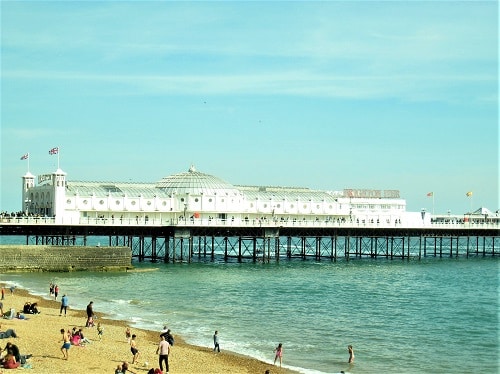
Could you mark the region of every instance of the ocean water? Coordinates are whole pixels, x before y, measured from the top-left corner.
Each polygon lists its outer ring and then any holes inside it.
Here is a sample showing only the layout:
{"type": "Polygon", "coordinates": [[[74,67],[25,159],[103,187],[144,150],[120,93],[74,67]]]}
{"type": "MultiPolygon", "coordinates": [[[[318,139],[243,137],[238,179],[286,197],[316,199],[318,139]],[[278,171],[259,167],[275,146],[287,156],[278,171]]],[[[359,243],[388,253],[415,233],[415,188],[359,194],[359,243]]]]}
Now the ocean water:
{"type": "MultiPolygon", "coordinates": [[[[211,348],[214,329],[219,331],[221,348],[254,357],[272,363],[274,347],[281,342],[284,347],[283,365],[305,373],[337,373],[342,370],[351,373],[499,373],[499,264],[498,259],[490,256],[465,259],[435,258],[408,261],[377,259],[369,259],[333,262],[327,261],[299,260],[264,263],[231,263],[215,262],[184,264],[133,263],[138,269],[147,271],[124,273],[0,273],[0,281],[26,288],[36,294],[48,297],[48,284],[55,281],[60,287],[60,292],[68,294],[71,307],[82,309],[93,299],[95,311],[109,314],[109,318],[126,320],[134,326],[159,331],[164,324],[190,343],[211,348]],[[348,364],[347,345],[354,345],[355,364],[348,364]]],[[[175,372],[175,356],[171,361],[172,372],[175,372]]]]}

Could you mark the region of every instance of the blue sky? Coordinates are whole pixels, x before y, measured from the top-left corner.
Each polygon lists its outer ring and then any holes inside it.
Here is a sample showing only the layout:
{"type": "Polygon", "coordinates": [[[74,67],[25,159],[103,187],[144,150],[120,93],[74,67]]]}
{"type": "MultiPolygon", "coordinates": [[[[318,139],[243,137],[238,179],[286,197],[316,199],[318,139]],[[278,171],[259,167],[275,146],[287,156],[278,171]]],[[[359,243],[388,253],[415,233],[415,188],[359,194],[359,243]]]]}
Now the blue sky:
{"type": "Polygon", "coordinates": [[[161,2],[107,1],[29,2],[1,1],[1,210],[21,211],[21,179],[29,165],[19,157],[30,152],[29,169],[35,176],[56,170],[58,157],[47,154],[52,147],[60,146],[60,166],[68,175],[68,180],[155,182],[168,175],[184,172],[193,163],[198,170],[237,184],[299,186],[323,190],[364,189],[398,189],[411,211],[432,210],[433,203],[426,193],[434,192],[434,212],[460,214],[483,205],[494,211],[499,208],[498,61],[498,3],[494,1],[392,2],[367,1],[277,2],[161,2]],[[464,195],[473,190],[472,199],[464,195]]]}

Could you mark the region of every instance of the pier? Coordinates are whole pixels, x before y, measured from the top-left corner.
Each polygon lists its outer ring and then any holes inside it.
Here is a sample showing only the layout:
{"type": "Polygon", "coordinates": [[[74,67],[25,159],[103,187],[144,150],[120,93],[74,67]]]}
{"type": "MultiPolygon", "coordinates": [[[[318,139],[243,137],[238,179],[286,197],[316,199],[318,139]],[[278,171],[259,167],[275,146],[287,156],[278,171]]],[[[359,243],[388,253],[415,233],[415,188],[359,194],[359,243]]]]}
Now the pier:
{"type": "Polygon", "coordinates": [[[95,221],[60,226],[51,218],[16,218],[0,222],[0,235],[5,243],[8,236],[24,236],[26,245],[96,246],[96,240],[104,246],[125,246],[131,249],[133,258],[143,261],[174,263],[179,262],[186,263],[208,261],[243,262],[265,262],[297,259],[321,261],[346,261],[366,259],[420,259],[429,257],[448,258],[479,256],[496,257],[500,247],[500,227],[497,222],[439,222],[420,227],[406,227],[402,225],[386,225],[373,222],[326,222],[308,221],[286,224],[279,222],[235,224],[226,220],[214,220],[205,224],[190,221],[167,225],[157,222],[143,222],[95,221]]]}

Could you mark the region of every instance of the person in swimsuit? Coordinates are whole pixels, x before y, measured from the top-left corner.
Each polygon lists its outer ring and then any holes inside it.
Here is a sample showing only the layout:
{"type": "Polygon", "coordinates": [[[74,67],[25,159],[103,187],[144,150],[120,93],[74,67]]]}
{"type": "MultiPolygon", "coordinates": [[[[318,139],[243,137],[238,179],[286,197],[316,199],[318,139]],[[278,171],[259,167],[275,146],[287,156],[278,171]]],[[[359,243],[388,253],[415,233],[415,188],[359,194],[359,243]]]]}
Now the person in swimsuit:
{"type": "Polygon", "coordinates": [[[63,359],[67,360],[68,358],[68,351],[71,346],[69,334],[64,330],[66,329],[61,329],[60,331],[62,335],[63,344],[61,348],[61,352],[63,353],[63,359]]]}
{"type": "Polygon", "coordinates": [[[130,348],[131,352],[133,355],[133,359],[132,364],[134,364],[138,361],[139,355],[139,351],[135,340],[137,335],[133,334],[130,343],[130,348]]]}
{"type": "Polygon", "coordinates": [[[348,347],[349,359],[348,363],[353,363],[354,361],[354,351],[352,345],[349,345],[348,347]]]}
{"type": "Polygon", "coordinates": [[[275,365],[278,358],[279,358],[280,367],[282,366],[282,362],[283,348],[282,343],[279,343],[277,347],[275,349],[275,356],[274,363],[275,365]]]}

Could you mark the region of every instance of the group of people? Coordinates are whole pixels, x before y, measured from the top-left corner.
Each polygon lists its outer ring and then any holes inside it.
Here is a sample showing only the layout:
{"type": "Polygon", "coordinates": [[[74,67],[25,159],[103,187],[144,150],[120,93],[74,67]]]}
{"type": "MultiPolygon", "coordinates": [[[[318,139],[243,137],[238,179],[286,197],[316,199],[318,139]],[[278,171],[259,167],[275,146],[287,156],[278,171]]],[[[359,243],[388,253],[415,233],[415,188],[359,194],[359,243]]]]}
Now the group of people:
{"type": "MultiPolygon", "coordinates": [[[[159,342],[155,353],[158,355],[158,362],[159,368],[153,368],[149,370],[148,374],[169,374],[169,360],[168,360],[171,348],[174,344],[174,338],[167,326],[164,326],[159,335],[159,342]]],[[[137,334],[132,334],[128,326],[125,331],[125,336],[130,347],[130,351],[132,355],[132,364],[137,364],[140,357],[140,353],[137,342],[137,334]]],[[[127,371],[132,372],[128,367],[128,363],[124,362],[122,365],[118,365],[115,374],[127,373],[127,371]],[[124,371],[124,364],[126,369],[124,371]]]]}
{"type": "Polygon", "coordinates": [[[59,292],[59,286],[57,284],[53,284],[52,281],[49,285],[49,290],[50,296],[53,296],[55,301],[57,299],[59,292]]]}
{"type": "Polygon", "coordinates": [[[37,302],[32,303],[30,302],[26,302],[23,307],[23,313],[26,314],[39,314],[41,313],[39,309],[38,310],[38,306],[37,302]]]}
{"type": "Polygon", "coordinates": [[[81,328],[79,330],[77,327],[73,327],[73,328],[70,332],[68,329],[68,334],[70,338],[70,341],[71,345],[80,346],[84,346],[91,343],[91,341],[85,337],[81,328]]]}
{"type": "Polygon", "coordinates": [[[19,349],[16,345],[11,342],[7,342],[6,346],[2,350],[0,347],[0,364],[3,368],[8,369],[16,369],[21,365],[25,365],[28,359],[32,357],[32,354],[25,355],[21,355],[19,349]]]}

